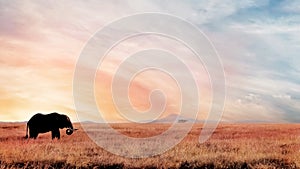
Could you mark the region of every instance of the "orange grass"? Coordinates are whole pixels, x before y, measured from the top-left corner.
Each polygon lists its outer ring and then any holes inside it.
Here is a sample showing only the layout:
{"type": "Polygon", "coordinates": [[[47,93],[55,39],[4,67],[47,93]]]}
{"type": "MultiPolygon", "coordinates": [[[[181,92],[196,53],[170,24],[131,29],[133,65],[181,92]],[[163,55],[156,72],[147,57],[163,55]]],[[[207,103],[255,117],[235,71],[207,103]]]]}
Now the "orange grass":
{"type": "MultiPolygon", "coordinates": [[[[217,129],[209,140],[203,144],[198,144],[198,138],[202,125],[196,123],[190,133],[182,142],[172,149],[163,154],[149,158],[133,159],[121,157],[110,153],[97,146],[85,133],[78,123],[74,126],[80,129],[70,136],[65,134],[65,130],[61,130],[61,140],[51,140],[50,133],[39,135],[38,139],[34,140],[28,140],[24,139],[26,127],[24,123],[0,123],[0,168],[31,168],[33,167],[44,168],[104,168],[108,167],[119,168],[193,168],[197,167],[201,168],[296,168],[300,166],[300,125],[296,124],[221,124],[217,129]]],[[[114,128],[124,134],[134,137],[147,137],[156,135],[166,130],[171,125],[165,124],[145,124],[141,125],[125,124],[111,124],[114,128]]],[[[119,140],[113,140],[114,143],[122,145],[119,140]]]]}

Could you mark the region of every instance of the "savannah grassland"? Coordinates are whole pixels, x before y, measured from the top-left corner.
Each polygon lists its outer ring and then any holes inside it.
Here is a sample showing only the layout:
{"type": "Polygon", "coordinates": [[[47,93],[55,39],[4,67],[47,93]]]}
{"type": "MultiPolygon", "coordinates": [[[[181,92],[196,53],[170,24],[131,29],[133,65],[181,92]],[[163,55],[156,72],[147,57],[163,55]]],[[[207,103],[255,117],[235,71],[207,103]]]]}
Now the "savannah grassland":
{"type": "MultiPolygon", "coordinates": [[[[182,142],[172,149],[163,154],[154,157],[137,159],[125,158],[112,154],[99,147],[92,141],[89,138],[81,128],[79,123],[74,126],[80,129],[69,136],[65,134],[65,130],[61,130],[61,140],[51,140],[50,133],[39,135],[38,139],[34,140],[27,140],[23,138],[25,134],[25,123],[0,123],[0,169],[3,168],[296,168],[300,167],[300,124],[221,124],[217,129],[209,140],[203,144],[198,144],[198,138],[202,125],[196,123],[190,133],[182,142]]],[[[112,124],[114,128],[124,134],[134,137],[146,137],[155,135],[161,133],[170,126],[167,124],[146,124],[142,125],[124,124],[112,124]]],[[[122,145],[118,140],[112,140],[117,144],[122,145]]]]}

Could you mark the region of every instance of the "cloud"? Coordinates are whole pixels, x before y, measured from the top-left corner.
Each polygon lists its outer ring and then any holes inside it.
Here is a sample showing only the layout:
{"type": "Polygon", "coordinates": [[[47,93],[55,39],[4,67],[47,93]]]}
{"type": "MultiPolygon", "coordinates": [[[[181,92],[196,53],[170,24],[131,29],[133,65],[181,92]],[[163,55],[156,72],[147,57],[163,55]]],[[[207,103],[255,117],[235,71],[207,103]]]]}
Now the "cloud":
{"type": "Polygon", "coordinates": [[[291,0],[289,1],[285,1],[281,3],[281,10],[285,12],[299,14],[300,12],[300,2],[296,0],[291,0]]]}
{"type": "Polygon", "coordinates": [[[247,23],[232,23],[231,28],[248,33],[259,34],[265,34],[292,33],[299,32],[299,27],[300,29],[299,22],[299,17],[291,16],[281,16],[283,17],[276,18],[254,19],[256,20],[252,19],[247,23]]]}
{"type": "Polygon", "coordinates": [[[291,98],[291,96],[287,94],[276,94],[278,95],[273,95],[274,98],[283,99],[285,99],[290,100],[291,98]]]}
{"type": "MultiPolygon", "coordinates": [[[[217,1],[160,1],[92,1],[86,2],[76,1],[68,2],[53,1],[49,2],[37,1],[0,1],[0,50],[1,104],[0,119],[12,119],[23,120],[29,116],[20,112],[31,112],[43,109],[49,112],[51,108],[63,111],[72,111],[72,117],[76,118],[72,97],[72,78],[77,58],[89,37],[103,26],[118,18],[141,12],[159,12],[171,14],[188,20],[202,30],[208,36],[215,46],[222,59],[226,73],[227,87],[227,99],[223,120],[235,121],[251,119],[251,120],[264,119],[275,122],[285,121],[290,122],[300,121],[299,113],[300,63],[299,54],[300,32],[299,1],[270,1],[266,0],[258,1],[249,0],[243,1],[226,0],[221,3],[217,1]]],[[[124,56],[132,53],[131,49],[140,49],[156,41],[158,46],[183,54],[187,52],[175,45],[170,47],[168,42],[155,37],[139,39],[134,39],[137,44],[129,42],[124,44],[105,62],[103,75],[106,80],[110,79],[116,66],[124,56]]],[[[204,105],[208,105],[209,100],[209,80],[201,67],[188,57],[183,56],[195,73],[202,78],[196,79],[197,83],[204,86],[202,91],[207,98],[204,105]]],[[[161,79],[141,78],[135,84],[143,94],[153,85],[161,85],[164,89],[169,83],[162,84],[161,79]]],[[[89,112],[88,108],[91,101],[86,98],[84,102],[86,109],[82,112],[89,112]]],[[[110,103],[103,101],[106,105],[105,112],[113,109],[110,103]]],[[[112,115],[110,119],[118,119],[117,115],[112,115]]],[[[136,95],[137,105],[142,104],[136,95]]],[[[89,61],[87,61],[85,69],[89,68],[89,61]]],[[[108,98],[108,93],[103,92],[108,98]]],[[[177,104],[169,103],[173,106],[177,104]]]]}

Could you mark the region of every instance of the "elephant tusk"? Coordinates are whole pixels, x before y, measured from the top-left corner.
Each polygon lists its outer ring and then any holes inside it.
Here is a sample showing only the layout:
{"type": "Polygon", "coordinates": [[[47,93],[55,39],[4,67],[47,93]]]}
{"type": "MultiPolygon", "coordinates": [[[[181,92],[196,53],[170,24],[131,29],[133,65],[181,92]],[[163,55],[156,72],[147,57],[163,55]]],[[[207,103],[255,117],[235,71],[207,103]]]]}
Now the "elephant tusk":
{"type": "Polygon", "coordinates": [[[67,135],[71,135],[73,132],[73,130],[71,129],[67,129],[66,132],[67,135]]]}

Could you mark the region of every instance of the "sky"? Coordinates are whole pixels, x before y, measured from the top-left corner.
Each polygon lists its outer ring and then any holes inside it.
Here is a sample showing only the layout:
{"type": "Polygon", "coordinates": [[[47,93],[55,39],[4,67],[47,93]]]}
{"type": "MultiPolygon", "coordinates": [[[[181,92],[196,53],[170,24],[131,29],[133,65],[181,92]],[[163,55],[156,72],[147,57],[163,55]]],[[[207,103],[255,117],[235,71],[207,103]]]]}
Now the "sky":
{"type": "MultiPolygon", "coordinates": [[[[122,1],[32,1],[0,0],[0,121],[26,121],[37,112],[48,113],[56,111],[69,115],[72,121],[79,121],[77,115],[84,116],[84,120],[93,120],[97,118],[91,109],[93,102],[85,93],[86,89],[85,74],[82,74],[80,101],[84,108],[79,110],[74,106],[73,79],[77,60],[89,39],[104,26],[120,18],[134,14],[149,12],[165,13],[179,17],[193,24],[207,36],[217,51],[222,62],[226,81],[226,97],[222,121],[227,122],[294,122],[300,122],[300,60],[299,56],[300,50],[300,2],[295,0],[250,0],[240,1],[228,0],[218,1],[214,0],[162,1],[122,1]]],[[[146,35],[139,37],[134,37],[116,46],[105,58],[98,68],[95,78],[95,100],[99,109],[105,120],[114,122],[124,120],[117,110],[112,98],[111,88],[114,75],[122,62],[127,57],[142,49],[158,48],[173,52],[180,56],[189,67],[195,76],[195,81],[199,88],[200,107],[198,119],[204,120],[209,112],[213,93],[210,83],[209,75],[201,62],[195,61],[191,53],[177,41],[160,36],[150,35],[146,35]]],[[[173,114],[179,114],[181,101],[180,97],[182,92],[175,80],[166,73],[155,70],[149,70],[136,75],[131,82],[127,97],[121,98],[121,102],[128,99],[135,110],[146,111],[150,108],[149,95],[155,88],[164,91],[164,97],[156,100],[158,105],[165,100],[165,108],[159,118],[163,118],[173,114]]],[[[133,68],[150,63],[146,60],[137,61],[131,60],[120,74],[123,78],[132,73],[133,68]]],[[[181,71],[171,59],[168,63],[179,76],[181,71]]],[[[89,72],[90,67],[88,62],[80,69],[89,72]]],[[[121,108],[125,110],[129,109],[121,104],[121,108]]],[[[108,34],[107,39],[114,35],[108,34]]],[[[121,84],[115,87],[122,88],[121,84]]]]}

